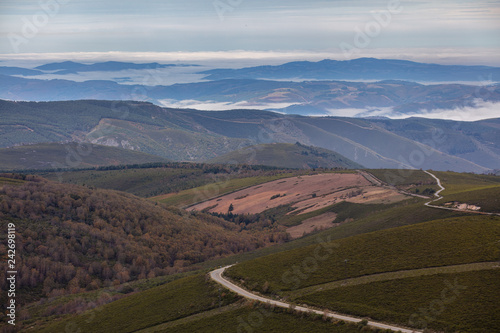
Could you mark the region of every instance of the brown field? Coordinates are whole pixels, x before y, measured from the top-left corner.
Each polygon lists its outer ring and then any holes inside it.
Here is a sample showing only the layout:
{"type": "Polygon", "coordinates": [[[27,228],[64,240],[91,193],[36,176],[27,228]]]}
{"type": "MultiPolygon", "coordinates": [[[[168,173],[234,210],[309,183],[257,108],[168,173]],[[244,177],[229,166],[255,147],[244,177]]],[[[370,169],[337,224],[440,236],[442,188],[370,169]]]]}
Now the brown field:
{"type": "Polygon", "coordinates": [[[233,214],[248,214],[259,213],[267,209],[289,204],[296,208],[294,212],[301,214],[310,212],[345,200],[360,203],[371,203],[375,201],[386,200],[397,201],[402,200],[406,197],[391,189],[375,186],[360,174],[332,173],[294,177],[274,181],[251,187],[200,203],[188,208],[188,210],[206,210],[210,212],[227,213],[231,204],[233,205],[233,214]]]}

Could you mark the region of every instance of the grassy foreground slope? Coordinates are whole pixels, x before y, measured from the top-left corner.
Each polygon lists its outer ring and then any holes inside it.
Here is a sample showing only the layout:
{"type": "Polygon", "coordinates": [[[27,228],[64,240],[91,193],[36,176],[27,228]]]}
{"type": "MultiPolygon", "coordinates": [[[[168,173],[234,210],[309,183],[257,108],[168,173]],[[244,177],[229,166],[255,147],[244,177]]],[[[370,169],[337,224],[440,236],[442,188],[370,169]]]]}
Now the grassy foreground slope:
{"type": "Polygon", "coordinates": [[[371,283],[357,286],[339,288],[315,293],[296,299],[297,302],[318,306],[332,310],[359,316],[368,316],[372,319],[407,325],[421,329],[426,328],[449,332],[488,333],[500,332],[500,301],[500,289],[497,284],[500,279],[500,269],[487,270],[449,274],[443,274],[371,283]]]}
{"type": "Polygon", "coordinates": [[[131,332],[172,321],[221,306],[233,303],[238,299],[235,295],[227,291],[220,292],[218,286],[207,280],[203,274],[177,280],[155,288],[136,294],[127,297],[74,317],[56,322],[51,322],[38,332],[64,332],[68,325],[84,332],[104,333],[113,332],[131,332]]]}
{"type": "Polygon", "coordinates": [[[246,287],[264,292],[292,291],[298,289],[353,277],[394,271],[498,260],[500,250],[498,243],[500,236],[500,218],[479,216],[471,216],[434,221],[359,235],[343,239],[331,241],[325,239],[323,243],[276,254],[241,263],[228,269],[227,274],[236,281],[241,281],[246,287]]]}

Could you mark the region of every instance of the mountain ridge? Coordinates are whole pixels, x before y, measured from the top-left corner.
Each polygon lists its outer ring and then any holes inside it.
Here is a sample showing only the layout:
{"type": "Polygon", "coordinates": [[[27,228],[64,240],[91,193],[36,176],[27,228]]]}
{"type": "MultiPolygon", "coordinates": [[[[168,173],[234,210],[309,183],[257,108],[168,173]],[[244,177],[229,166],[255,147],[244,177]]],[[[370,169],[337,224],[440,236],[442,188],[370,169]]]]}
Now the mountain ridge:
{"type": "Polygon", "coordinates": [[[132,147],[136,150],[164,157],[174,161],[205,161],[244,147],[264,143],[300,143],[334,151],[357,163],[369,168],[417,168],[477,172],[481,173],[496,168],[500,162],[500,138],[498,134],[498,120],[474,122],[441,121],[429,119],[391,120],[331,117],[310,117],[255,110],[209,111],[163,108],[147,102],[90,100],[55,102],[16,102],[0,100],[0,129],[4,133],[0,139],[0,147],[8,147],[17,144],[71,141],[101,144],[128,142],[120,148],[132,147]]]}

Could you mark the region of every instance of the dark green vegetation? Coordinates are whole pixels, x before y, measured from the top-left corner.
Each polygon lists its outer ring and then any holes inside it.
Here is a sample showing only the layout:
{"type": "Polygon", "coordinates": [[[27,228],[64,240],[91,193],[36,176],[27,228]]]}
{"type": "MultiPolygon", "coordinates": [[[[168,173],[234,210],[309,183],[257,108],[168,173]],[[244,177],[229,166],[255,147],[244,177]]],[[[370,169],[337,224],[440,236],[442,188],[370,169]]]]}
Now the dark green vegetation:
{"type": "MultiPolygon", "coordinates": [[[[162,108],[145,102],[122,102],[81,100],[61,102],[18,102],[0,101],[0,147],[11,147],[15,145],[33,143],[79,141],[118,146],[164,157],[174,161],[205,161],[248,146],[266,143],[291,143],[300,142],[306,145],[328,149],[368,168],[422,168],[427,169],[484,172],[497,167],[500,161],[498,130],[498,119],[470,123],[433,120],[384,120],[326,117],[306,117],[251,110],[236,110],[224,112],[213,112],[162,108]],[[406,133],[416,133],[420,129],[424,136],[405,137],[406,133]],[[425,158],[415,166],[415,157],[423,154],[425,158]],[[433,132],[436,128],[440,129],[439,136],[433,132]],[[462,151],[466,144],[468,151],[462,151]],[[429,146],[436,146],[434,151],[429,146]]],[[[330,87],[343,97],[342,83],[332,83],[330,87]]],[[[241,158],[236,161],[242,165],[249,161],[241,158]]],[[[229,82],[229,86],[226,91],[235,91],[229,82]]]]}
{"type": "MultiPolygon", "coordinates": [[[[193,276],[176,280],[140,293],[130,295],[106,305],[97,308],[78,315],[59,320],[28,320],[25,327],[36,326],[35,332],[54,332],[63,331],[68,328],[79,329],[85,332],[144,332],[237,332],[238,330],[255,329],[261,332],[327,332],[344,333],[359,332],[362,325],[347,324],[324,319],[319,316],[293,312],[277,308],[262,307],[254,303],[243,303],[233,294],[208,281],[206,276],[200,274],[193,276]]],[[[103,290],[101,294],[108,294],[103,290]]]]}
{"type": "MultiPolygon", "coordinates": [[[[18,179],[13,178],[14,185],[6,184],[0,186],[0,227],[6,230],[9,222],[14,223],[16,227],[18,292],[17,299],[19,303],[24,304],[41,298],[94,290],[131,281],[180,272],[190,269],[191,265],[205,261],[255,249],[259,247],[286,240],[287,236],[278,225],[269,224],[264,228],[239,226],[207,214],[199,213],[189,213],[165,206],[121,192],[106,190],[93,190],[81,186],[53,183],[38,177],[28,176],[16,176],[27,180],[22,184],[17,184],[18,179]]],[[[7,283],[5,278],[7,261],[2,259],[0,284],[3,289],[7,283]]],[[[1,253],[7,253],[6,242],[7,233],[1,233],[1,253]]],[[[6,294],[2,294],[1,304],[5,304],[6,294]]]]}
{"type": "Polygon", "coordinates": [[[443,205],[444,203],[455,202],[465,203],[481,207],[481,211],[485,212],[500,213],[500,177],[491,175],[462,174],[449,172],[448,173],[436,172],[436,174],[441,180],[446,190],[440,193],[444,198],[438,201],[437,204],[443,205]]]}
{"type": "Polygon", "coordinates": [[[237,281],[243,281],[244,285],[261,291],[266,284],[268,291],[288,291],[348,278],[385,272],[498,260],[500,253],[498,242],[500,235],[500,219],[491,217],[474,216],[435,221],[370,233],[333,241],[326,241],[320,245],[314,245],[273,255],[242,263],[228,269],[228,275],[237,281]],[[297,268],[300,274],[293,267],[297,268]]]}
{"type": "Polygon", "coordinates": [[[191,315],[235,302],[238,298],[233,294],[227,291],[220,291],[217,285],[210,281],[203,275],[196,275],[171,282],[148,290],[138,294],[134,294],[96,309],[61,321],[49,321],[45,327],[37,332],[55,332],[64,331],[68,324],[72,327],[87,332],[103,333],[114,332],[134,332],[138,330],[187,317],[191,315]]]}
{"type": "MultiPolygon", "coordinates": [[[[249,305],[220,314],[171,327],[167,329],[157,331],[163,333],[203,332],[208,333],[231,332],[240,332],[297,333],[358,333],[363,327],[363,325],[347,324],[343,322],[332,322],[319,316],[300,313],[296,314],[285,311],[278,308],[270,309],[255,305],[249,305]]],[[[365,328],[365,332],[375,332],[370,329],[365,328]]]]}
{"type": "Polygon", "coordinates": [[[500,332],[500,301],[500,289],[497,284],[500,279],[500,269],[489,270],[450,274],[444,274],[371,283],[357,286],[339,288],[311,294],[298,299],[296,301],[318,306],[345,313],[361,316],[368,316],[373,319],[412,326],[421,329],[427,328],[447,332],[490,333],[500,332]]]}
{"type": "Polygon", "coordinates": [[[186,163],[173,162],[169,163],[159,163],[136,165],[120,167],[108,167],[89,170],[78,170],[59,172],[38,172],[40,176],[52,180],[73,184],[90,186],[98,188],[119,190],[143,197],[150,197],[162,194],[173,194],[194,188],[216,183],[224,183],[243,178],[251,182],[260,179],[288,176],[301,173],[300,171],[280,170],[271,167],[257,166],[228,166],[194,163],[186,163]]]}
{"type": "Polygon", "coordinates": [[[435,179],[421,170],[388,169],[371,169],[367,171],[386,184],[394,186],[399,189],[407,191],[412,193],[426,195],[433,194],[439,188],[435,179]]]}
{"type": "Polygon", "coordinates": [[[144,163],[159,162],[166,162],[166,159],[156,156],[130,150],[99,145],[70,143],[66,144],[52,143],[48,143],[0,149],[0,170],[46,169],[53,168],[59,169],[76,168],[83,168],[112,165],[120,165],[144,163]]]}
{"type": "Polygon", "coordinates": [[[297,142],[296,144],[287,144],[283,143],[267,144],[252,146],[226,154],[210,160],[210,162],[215,163],[227,164],[236,161],[245,161],[245,164],[256,165],[266,165],[278,167],[311,169],[318,168],[347,168],[349,169],[362,168],[362,166],[335,152],[320,148],[303,145],[297,142]]]}

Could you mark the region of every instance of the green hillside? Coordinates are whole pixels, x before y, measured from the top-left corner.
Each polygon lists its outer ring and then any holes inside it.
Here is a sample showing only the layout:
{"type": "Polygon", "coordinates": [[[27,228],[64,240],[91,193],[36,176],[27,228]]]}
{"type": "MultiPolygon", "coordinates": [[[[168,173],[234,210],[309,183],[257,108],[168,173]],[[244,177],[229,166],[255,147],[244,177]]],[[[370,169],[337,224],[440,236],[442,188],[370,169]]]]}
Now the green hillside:
{"type": "MultiPolygon", "coordinates": [[[[144,197],[154,197],[155,202],[166,199],[164,195],[171,199],[185,197],[187,193],[192,193],[197,191],[205,193],[207,187],[213,187],[215,183],[222,191],[228,188],[233,188],[232,183],[241,183],[243,187],[245,182],[255,182],[278,179],[275,177],[286,177],[305,173],[305,171],[297,170],[286,170],[262,166],[250,166],[244,165],[236,166],[196,163],[166,162],[168,163],[155,163],[97,168],[90,170],[70,170],[63,172],[40,171],[36,174],[48,179],[73,184],[90,186],[98,188],[118,190],[144,197]]],[[[195,193],[187,198],[194,199],[195,193]]]]}
{"type": "Polygon", "coordinates": [[[431,329],[448,332],[489,333],[500,332],[500,318],[498,314],[500,310],[500,289],[497,284],[500,279],[500,269],[496,269],[448,274],[442,274],[369,283],[357,286],[345,287],[314,293],[297,299],[294,301],[359,316],[368,316],[373,319],[412,326],[421,329],[431,329]]]}
{"type": "Polygon", "coordinates": [[[274,143],[276,144],[264,144],[241,149],[210,160],[209,162],[215,163],[228,164],[232,163],[256,165],[266,165],[278,167],[311,169],[316,168],[347,168],[349,169],[362,168],[362,166],[335,152],[322,148],[307,146],[300,144],[274,143]]]}
{"type": "Polygon", "coordinates": [[[167,162],[165,158],[127,149],[118,148],[84,143],[68,143],[64,144],[58,143],[43,143],[34,145],[20,146],[0,149],[0,170],[21,170],[26,169],[33,170],[37,169],[64,168],[85,168],[103,166],[133,164],[157,162],[167,162]]]}
{"type": "Polygon", "coordinates": [[[133,332],[153,326],[173,321],[235,302],[238,298],[233,294],[227,291],[223,293],[218,290],[218,286],[208,280],[202,275],[198,275],[191,277],[183,278],[143,292],[129,296],[78,316],[60,321],[50,322],[42,329],[35,332],[55,332],[64,331],[68,323],[86,332],[102,333],[115,332],[133,332]]]}
{"type": "MultiPolygon", "coordinates": [[[[140,332],[144,333],[161,332],[236,332],[239,330],[255,329],[261,332],[311,332],[356,333],[361,327],[353,324],[333,323],[329,320],[323,320],[317,316],[298,315],[277,308],[273,309],[260,306],[256,304],[241,302],[233,293],[223,290],[213,282],[207,280],[202,274],[191,277],[183,278],[143,292],[127,296],[121,299],[93,310],[61,320],[34,321],[30,319],[28,327],[36,325],[38,329],[29,329],[30,332],[49,333],[63,331],[69,327],[78,328],[84,332],[107,333],[113,333],[140,332]],[[253,320],[257,315],[258,321],[253,320]]],[[[101,293],[107,293],[104,289],[101,293]]]]}
{"type": "Polygon", "coordinates": [[[314,257],[319,245],[313,245],[241,263],[230,268],[227,274],[237,281],[244,281],[245,286],[262,291],[264,284],[268,291],[289,291],[359,276],[403,270],[473,263],[498,260],[500,254],[498,244],[500,237],[500,218],[480,216],[471,216],[434,221],[408,226],[368,233],[328,242],[321,243],[321,256],[325,258],[318,262],[314,257]],[[306,278],[298,278],[301,274],[294,274],[291,267],[306,267],[308,261],[316,262],[315,267],[306,278]]]}

